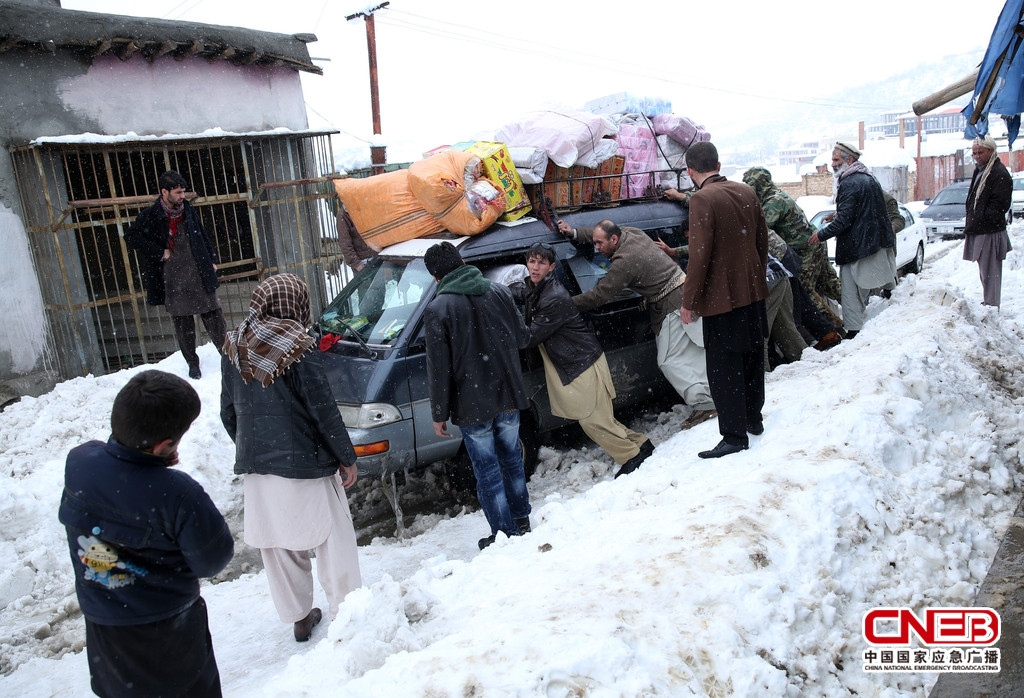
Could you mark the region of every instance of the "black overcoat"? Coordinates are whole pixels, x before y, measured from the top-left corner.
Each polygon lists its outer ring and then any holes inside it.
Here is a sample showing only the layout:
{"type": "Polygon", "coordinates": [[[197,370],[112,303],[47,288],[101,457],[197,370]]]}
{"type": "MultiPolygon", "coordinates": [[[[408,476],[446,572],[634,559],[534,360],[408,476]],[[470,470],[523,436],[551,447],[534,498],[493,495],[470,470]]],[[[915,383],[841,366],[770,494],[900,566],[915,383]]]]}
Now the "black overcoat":
{"type": "MultiPolygon", "coordinates": [[[[169,246],[170,222],[158,199],[153,205],[143,211],[130,226],[124,237],[126,245],[137,253],[142,281],[147,293],[147,303],[154,306],[163,305],[165,301],[165,286],[163,270],[163,253],[169,246]]],[[[213,265],[218,263],[216,249],[209,241],[196,210],[189,202],[185,200],[183,218],[179,224],[178,235],[187,234],[192,254],[205,290],[210,294],[221,285],[213,265]]]]}

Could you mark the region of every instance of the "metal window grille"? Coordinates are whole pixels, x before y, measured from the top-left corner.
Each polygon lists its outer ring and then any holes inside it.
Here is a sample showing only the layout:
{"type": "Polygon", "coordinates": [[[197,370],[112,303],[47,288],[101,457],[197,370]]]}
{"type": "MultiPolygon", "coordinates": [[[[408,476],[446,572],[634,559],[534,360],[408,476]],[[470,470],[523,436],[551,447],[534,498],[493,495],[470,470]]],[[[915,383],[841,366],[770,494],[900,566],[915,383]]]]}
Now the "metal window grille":
{"type": "Polygon", "coordinates": [[[156,140],[109,143],[39,143],[12,149],[16,178],[36,271],[42,291],[54,353],[61,378],[104,373],[159,360],[177,351],[171,319],[164,309],[147,305],[135,253],[127,248],[122,238],[134,218],[158,198],[158,176],[170,168],[181,173],[197,196],[191,199],[219,256],[220,299],[229,327],[239,324],[247,312],[252,288],[269,275],[286,271],[298,275],[309,285],[314,318],[337,293],[352,273],[344,266],[337,238],[333,156],[327,131],[313,133],[156,140]]]}

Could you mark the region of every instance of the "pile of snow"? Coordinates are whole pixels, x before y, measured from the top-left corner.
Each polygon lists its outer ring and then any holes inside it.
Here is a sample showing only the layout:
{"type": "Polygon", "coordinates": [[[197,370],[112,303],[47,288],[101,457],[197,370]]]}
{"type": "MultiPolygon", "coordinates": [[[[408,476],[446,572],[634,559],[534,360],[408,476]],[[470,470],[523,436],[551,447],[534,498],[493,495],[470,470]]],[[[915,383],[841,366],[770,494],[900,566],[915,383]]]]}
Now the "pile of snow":
{"type": "MultiPolygon", "coordinates": [[[[312,643],[297,646],[276,616],[263,573],[243,562],[221,583],[203,586],[226,696],[508,695],[920,696],[935,682],[936,674],[876,674],[862,671],[862,617],[875,606],[958,606],[971,604],[1020,496],[1024,385],[1024,225],[1010,230],[1015,248],[1004,266],[1003,310],[982,307],[976,264],[961,261],[959,243],[931,245],[924,275],[904,278],[889,300],[873,299],[867,325],[856,340],[775,370],[768,378],[764,436],[753,437],[750,450],[710,463],[695,455],[719,440],[715,421],[681,432],[681,408],[638,425],[658,444],[655,453],[637,473],[612,481],[613,463],[599,449],[541,450],[542,461],[530,484],[534,531],[523,538],[501,539],[482,553],[475,546],[487,527],[480,511],[421,515],[409,539],[379,538],[359,549],[364,586],[349,596],[334,623],[316,629],[312,643]]],[[[2,695],[89,696],[83,636],[62,532],[56,520],[64,455],[75,443],[107,436],[107,407],[132,370],[69,381],[42,398],[25,400],[0,414],[0,471],[3,475],[0,588],[2,695]]],[[[206,408],[181,447],[182,467],[204,485],[238,531],[241,484],[231,474],[232,449],[217,420],[216,356],[208,344],[202,354],[205,376],[197,385],[206,408]]],[[[158,366],[184,376],[185,364],[177,355],[158,366]]],[[[242,559],[256,558],[240,543],[242,559]]]]}

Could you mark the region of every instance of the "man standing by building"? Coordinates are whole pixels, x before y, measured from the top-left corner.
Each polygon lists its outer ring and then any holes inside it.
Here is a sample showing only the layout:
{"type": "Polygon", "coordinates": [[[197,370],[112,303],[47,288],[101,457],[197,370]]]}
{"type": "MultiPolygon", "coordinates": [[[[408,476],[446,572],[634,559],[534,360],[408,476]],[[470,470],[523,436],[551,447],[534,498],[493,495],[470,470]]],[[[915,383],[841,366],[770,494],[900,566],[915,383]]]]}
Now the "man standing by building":
{"type": "Polygon", "coordinates": [[[1002,263],[1012,246],[1006,231],[1007,213],[1012,203],[1012,178],[996,153],[996,144],[990,135],[973,139],[972,154],[976,164],[966,204],[966,220],[963,259],[978,262],[980,278],[983,289],[983,304],[999,307],[1001,298],[1001,279],[1002,263]]]}
{"type": "Polygon", "coordinates": [[[524,304],[525,319],[530,331],[530,346],[539,346],[543,362],[548,394],[552,415],[577,420],[586,434],[597,443],[621,466],[614,477],[634,472],[654,450],[653,443],[644,435],[630,429],[615,419],[612,403],[615,390],[605,354],[593,331],[589,328],[566,290],[553,274],[557,263],[554,249],[545,243],[537,243],[527,253],[528,277],[509,286],[518,303],[524,304]]]}
{"type": "Polygon", "coordinates": [[[825,308],[825,296],[841,303],[841,287],[839,279],[824,247],[809,245],[809,238],[815,232],[802,210],[793,199],[773,182],[770,171],[763,167],[752,167],[743,174],[743,181],[754,189],[761,204],[768,227],[776,232],[800,257],[801,262],[799,278],[801,284],[820,312],[828,317],[831,312],[825,308]]]}
{"type": "Polygon", "coordinates": [[[163,305],[171,316],[178,345],[189,368],[189,376],[195,380],[201,377],[200,362],[197,354],[194,315],[198,314],[218,351],[222,351],[226,333],[226,323],[216,291],[220,284],[216,274],[217,252],[207,237],[196,210],[185,198],[186,180],[174,170],[165,172],[159,179],[160,198],[138,216],[124,236],[125,243],[137,253],[143,283],[146,288],[148,305],[163,305]]]}
{"type": "Polygon", "coordinates": [[[502,284],[491,284],[475,266],[465,265],[456,248],[447,241],[428,248],[423,260],[428,271],[438,282],[436,294],[424,313],[427,374],[435,434],[448,438],[447,421],[459,425],[477,482],[477,495],[490,527],[490,535],[478,541],[481,550],[494,542],[498,530],[511,537],[530,531],[530,506],[519,439],[520,413],[528,404],[518,350],[528,346],[529,332],[517,310],[511,292],[502,284]]]}
{"type": "Polygon", "coordinates": [[[682,298],[682,288],[685,275],[677,264],[667,257],[644,231],[631,227],[621,228],[610,220],[603,220],[593,228],[573,228],[561,220],[558,224],[559,231],[576,242],[592,243],[597,252],[605,256],[611,263],[608,271],[593,288],[571,299],[582,312],[592,310],[610,301],[624,288],[629,288],[644,297],[656,339],[659,368],[693,412],[687,420],[687,427],[714,416],[715,407],[708,384],[700,323],[684,327],[678,312],[682,298]]]}
{"type": "Polygon", "coordinates": [[[844,327],[848,338],[852,338],[864,327],[867,298],[872,290],[877,288],[890,289],[895,287],[896,272],[895,261],[895,238],[880,185],[859,159],[860,151],[849,144],[838,142],[833,150],[832,165],[837,183],[836,216],[825,229],[812,235],[809,241],[812,246],[836,236],[836,262],[840,267],[842,294],[841,302],[844,327]]]}
{"type": "Polygon", "coordinates": [[[698,191],[690,198],[689,258],[681,308],[682,322],[691,323],[697,318],[703,318],[703,335],[711,393],[718,410],[718,422],[722,440],[714,448],[697,454],[702,458],[719,458],[748,448],[748,432],[757,435],[763,433],[764,375],[764,340],[768,334],[765,299],[769,294],[766,279],[768,255],[768,228],[756,194],[748,185],[732,182],[721,176],[717,148],[709,141],[692,144],[686,156],[689,173],[698,191]]]}

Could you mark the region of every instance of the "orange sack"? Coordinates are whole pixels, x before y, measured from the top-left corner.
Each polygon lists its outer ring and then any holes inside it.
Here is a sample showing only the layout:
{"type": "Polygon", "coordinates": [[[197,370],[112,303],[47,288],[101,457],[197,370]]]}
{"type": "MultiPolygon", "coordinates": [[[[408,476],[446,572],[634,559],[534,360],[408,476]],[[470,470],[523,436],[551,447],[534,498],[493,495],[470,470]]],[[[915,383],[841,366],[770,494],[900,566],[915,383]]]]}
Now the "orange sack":
{"type": "Polygon", "coordinates": [[[375,247],[382,247],[443,231],[444,224],[428,212],[410,190],[408,170],[397,170],[367,178],[347,178],[334,181],[337,194],[344,204],[362,238],[375,247]]]}
{"type": "Polygon", "coordinates": [[[433,214],[447,230],[460,235],[474,235],[490,227],[504,211],[505,203],[501,186],[495,187],[499,195],[497,200],[484,208],[479,219],[470,210],[466,196],[465,175],[467,166],[475,156],[458,150],[447,150],[411,164],[408,171],[410,189],[423,208],[433,214]]]}

